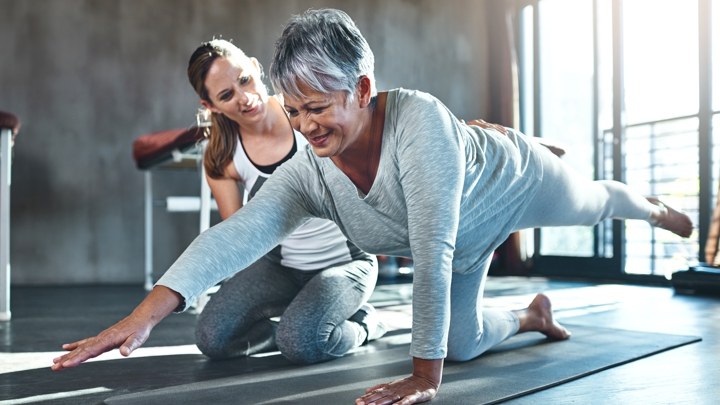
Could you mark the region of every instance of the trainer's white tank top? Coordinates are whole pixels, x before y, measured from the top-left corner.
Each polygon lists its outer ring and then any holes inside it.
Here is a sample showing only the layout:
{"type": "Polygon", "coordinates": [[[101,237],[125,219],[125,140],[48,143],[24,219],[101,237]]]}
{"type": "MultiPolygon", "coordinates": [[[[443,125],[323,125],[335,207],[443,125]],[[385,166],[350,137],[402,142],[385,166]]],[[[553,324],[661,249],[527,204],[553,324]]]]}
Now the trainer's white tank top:
{"type": "MultiPolygon", "coordinates": [[[[335,224],[329,220],[314,218],[309,220],[284,241],[275,249],[267,255],[270,259],[279,261],[282,265],[301,270],[316,270],[328,267],[340,263],[356,259],[360,256],[368,255],[348,241],[335,224]]],[[[250,161],[238,136],[236,150],[233,159],[236,170],[242,179],[249,199],[253,197],[270,175],[262,172],[250,161]]],[[[296,150],[304,149],[308,143],[301,133],[294,131],[296,150]]]]}

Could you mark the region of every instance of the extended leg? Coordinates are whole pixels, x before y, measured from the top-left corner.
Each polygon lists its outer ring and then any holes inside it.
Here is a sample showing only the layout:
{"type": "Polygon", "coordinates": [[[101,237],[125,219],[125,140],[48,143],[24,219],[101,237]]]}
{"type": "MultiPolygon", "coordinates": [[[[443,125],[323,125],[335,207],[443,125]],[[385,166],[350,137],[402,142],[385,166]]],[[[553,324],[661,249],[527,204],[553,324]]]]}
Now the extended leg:
{"type": "Polygon", "coordinates": [[[650,201],[623,183],[612,181],[591,181],[579,175],[569,166],[544,148],[538,147],[534,149],[542,161],[544,173],[541,187],[516,226],[515,230],[551,226],[594,225],[608,218],[645,220],[654,225],[662,227],[682,236],[689,236],[692,229],[692,223],[686,215],[659,204],[657,200],[650,201]]]}

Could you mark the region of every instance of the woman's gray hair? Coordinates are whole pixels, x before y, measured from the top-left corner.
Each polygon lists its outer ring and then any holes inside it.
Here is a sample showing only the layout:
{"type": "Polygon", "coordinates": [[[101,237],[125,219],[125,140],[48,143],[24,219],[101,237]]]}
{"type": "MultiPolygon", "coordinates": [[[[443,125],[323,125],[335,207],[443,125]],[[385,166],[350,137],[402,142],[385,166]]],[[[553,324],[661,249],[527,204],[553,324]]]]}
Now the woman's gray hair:
{"type": "Polygon", "coordinates": [[[300,98],[305,96],[298,87],[298,83],[303,83],[315,91],[325,93],[342,90],[347,92],[348,101],[352,96],[361,76],[367,76],[371,82],[372,97],[377,93],[374,76],[374,56],[368,44],[350,17],[343,11],[332,9],[309,10],[302,14],[293,16],[288,22],[276,44],[269,77],[276,93],[282,92],[293,98],[300,98]]]}

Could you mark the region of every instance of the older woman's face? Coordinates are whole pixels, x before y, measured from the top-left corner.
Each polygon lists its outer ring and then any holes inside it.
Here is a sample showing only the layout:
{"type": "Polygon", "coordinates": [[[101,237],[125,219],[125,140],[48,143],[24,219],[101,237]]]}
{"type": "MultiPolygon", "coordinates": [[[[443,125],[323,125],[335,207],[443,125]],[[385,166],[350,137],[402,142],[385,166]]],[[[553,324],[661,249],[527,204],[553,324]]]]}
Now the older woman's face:
{"type": "Polygon", "coordinates": [[[259,76],[259,71],[256,59],[246,59],[240,62],[220,57],[214,61],[206,76],[205,84],[211,103],[201,102],[205,107],[216,113],[221,113],[240,124],[249,124],[262,121],[267,113],[268,94],[259,76]]]}
{"type": "Polygon", "coordinates": [[[318,157],[328,157],[337,156],[348,150],[360,136],[361,128],[361,111],[357,97],[347,100],[347,93],[340,91],[325,93],[317,92],[300,83],[299,88],[306,97],[297,99],[284,95],[285,108],[289,115],[293,128],[304,135],[313,148],[318,157]]]}

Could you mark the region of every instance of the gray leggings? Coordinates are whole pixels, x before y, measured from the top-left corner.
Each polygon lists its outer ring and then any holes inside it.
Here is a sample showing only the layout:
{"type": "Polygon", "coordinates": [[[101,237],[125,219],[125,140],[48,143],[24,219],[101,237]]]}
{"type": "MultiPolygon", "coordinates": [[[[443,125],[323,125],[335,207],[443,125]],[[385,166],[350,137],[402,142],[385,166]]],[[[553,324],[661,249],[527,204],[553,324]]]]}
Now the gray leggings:
{"type": "Polygon", "coordinates": [[[367,332],[358,324],[347,320],[366,302],[374,289],[377,278],[377,265],[375,259],[357,260],[316,271],[303,271],[283,266],[265,258],[262,258],[224,283],[217,293],[213,295],[199,316],[196,327],[196,342],[199,349],[207,356],[216,359],[225,359],[278,349],[289,360],[296,363],[314,363],[339,357],[363,343],[367,332]],[[270,318],[282,316],[279,323],[271,322],[270,318]]]}
{"type": "MultiPolygon", "coordinates": [[[[543,147],[537,146],[535,148],[543,163],[544,175],[539,191],[531,202],[515,227],[515,230],[552,226],[593,225],[607,218],[648,220],[654,208],[646,199],[623,183],[612,181],[591,181],[580,176],[567,164],[543,147]]],[[[483,290],[490,261],[489,257],[485,259],[484,269],[468,274],[453,273],[451,287],[451,315],[447,360],[463,361],[472,359],[517,333],[519,326],[518,318],[513,312],[482,309],[483,290]]]]}

